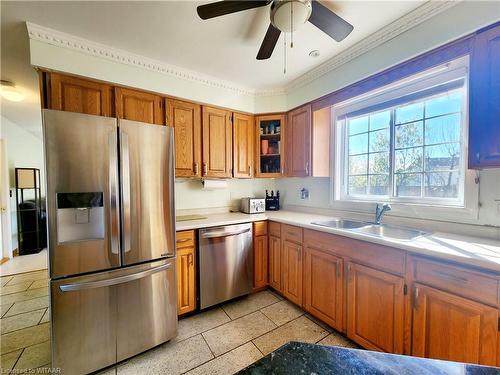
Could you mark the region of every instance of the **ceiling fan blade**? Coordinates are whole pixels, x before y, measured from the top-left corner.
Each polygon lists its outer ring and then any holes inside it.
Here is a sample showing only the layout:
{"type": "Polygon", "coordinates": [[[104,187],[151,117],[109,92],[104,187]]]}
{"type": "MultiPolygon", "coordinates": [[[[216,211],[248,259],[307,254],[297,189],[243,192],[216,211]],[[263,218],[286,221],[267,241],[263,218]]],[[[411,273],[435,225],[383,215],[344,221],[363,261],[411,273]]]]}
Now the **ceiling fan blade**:
{"type": "Polygon", "coordinates": [[[219,1],[203,5],[197,7],[197,12],[200,18],[204,20],[220,16],[237,12],[260,7],[268,5],[272,0],[251,0],[253,1],[245,0],[234,1],[230,0],[225,0],[223,1],[219,1]]]}
{"type": "Polygon", "coordinates": [[[326,7],[315,0],[312,0],[312,13],[309,19],[309,21],[332,38],[338,42],[342,41],[344,39],[350,34],[353,29],[353,26],[326,7]]]}
{"type": "Polygon", "coordinates": [[[281,33],[281,31],[276,28],[270,23],[263,41],[257,55],[257,60],[264,60],[270,58],[281,33]]]}

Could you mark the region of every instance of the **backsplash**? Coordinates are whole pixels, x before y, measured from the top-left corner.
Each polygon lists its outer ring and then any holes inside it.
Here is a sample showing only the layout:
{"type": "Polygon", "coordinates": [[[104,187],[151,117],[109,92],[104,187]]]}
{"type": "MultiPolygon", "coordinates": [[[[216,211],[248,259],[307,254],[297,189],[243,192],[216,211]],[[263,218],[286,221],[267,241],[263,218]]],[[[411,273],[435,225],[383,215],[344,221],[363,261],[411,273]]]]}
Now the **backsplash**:
{"type": "Polygon", "coordinates": [[[230,209],[239,209],[239,202],[242,197],[265,197],[265,189],[269,190],[276,189],[276,184],[274,179],[233,179],[227,180],[227,187],[215,190],[204,190],[201,180],[189,179],[181,179],[176,179],[175,186],[175,202],[177,211],[182,210],[203,209],[226,208],[226,212],[230,209]]]}

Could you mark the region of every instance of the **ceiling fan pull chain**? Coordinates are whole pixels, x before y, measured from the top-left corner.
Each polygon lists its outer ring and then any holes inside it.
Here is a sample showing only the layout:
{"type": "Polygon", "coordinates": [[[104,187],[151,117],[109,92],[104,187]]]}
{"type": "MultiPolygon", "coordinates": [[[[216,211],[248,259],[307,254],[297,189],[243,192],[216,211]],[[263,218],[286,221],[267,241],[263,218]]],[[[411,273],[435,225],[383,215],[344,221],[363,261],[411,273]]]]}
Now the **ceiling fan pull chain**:
{"type": "Polygon", "coordinates": [[[286,50],[287,44],[286,37],[286,33],[283,33],[284,39],[284,68],[283,73],[286,74],[286,67],[287,63],[286,58],[286,50]]]}
{"type": "Polygon", "coordinates": [[[292,0],[291,5],[291,37],[291,48],[293,48],[293,36],[294,26],[294,22],[293,11],[294,3],[292,0]]]}

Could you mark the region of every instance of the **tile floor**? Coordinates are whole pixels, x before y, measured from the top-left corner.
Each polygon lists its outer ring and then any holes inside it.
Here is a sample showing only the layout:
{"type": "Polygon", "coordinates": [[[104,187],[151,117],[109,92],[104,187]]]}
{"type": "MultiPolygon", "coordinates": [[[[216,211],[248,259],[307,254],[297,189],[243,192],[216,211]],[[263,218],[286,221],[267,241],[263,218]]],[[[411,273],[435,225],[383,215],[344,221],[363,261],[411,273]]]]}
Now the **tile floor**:
{"type": "Polygon", "coordinates": [[[1,276],[0,281],[0,359],[1,373],[19,373],[23,370],[50,366],[50,343],[48,309],[49,304],[48,295],[48,274],[46,269],[38,271],[23,273],[11,276],[1,276]]]}
{"type": "Polygon", "coordinates": [[[13,257],[6,262],[0,265],[0,274],[2,277],[21,273],[25,273],[40,270],[46,270],[48,261],[47,249],[44,249],[37,254],[33,254],[13,257]]]}
{"type": "MultiPolygon", "coordinates": [[[[231,374],[245,367],[291,340],[349,347],[358,347],[357,345],[315,319],[296,306],[270,291],[264,291],[234,301],[179,321],[178,336],[169,342],[135,357],[101,373],[103,375],[117,374],[121,375],[145,373],[150,374],[198,374],[202,375],[221,374],[231,374]]],[[[1,366],[3,371],[50,367],[50,344],[49,340],[47,271],[39,271],[1,278],[0,300],[1,312],[1,366]]]]}

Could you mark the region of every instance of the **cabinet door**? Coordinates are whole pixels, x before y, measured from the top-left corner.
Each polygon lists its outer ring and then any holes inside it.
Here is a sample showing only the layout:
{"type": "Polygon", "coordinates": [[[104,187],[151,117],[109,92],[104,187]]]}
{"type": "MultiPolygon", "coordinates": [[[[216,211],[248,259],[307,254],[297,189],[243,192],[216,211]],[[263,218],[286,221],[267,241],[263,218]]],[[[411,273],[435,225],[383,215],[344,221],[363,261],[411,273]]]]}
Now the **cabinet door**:
{"type": "Polygon", "coordinates": [[[50,73],[50,96],[48,99],[49,108],[57,110],[82,113],[86,114],[110,117],[114,115],[112,108],[112,88],[108,85],[88,80],[62,75],[55,73],[50,73]]]}
{"type": "Polygon", "coordinates": [[[342,259],[326,252],[315,249],[311,247],[306,247],[305,252],[304,275],[304,305],[306,310],[336,329],[342,332],[343,328],[342,314],[343,308],[343,280],[342,275],[343,263],[342,259]]]}
{"type": "Polygon", "coordinates": [[[282,251],[283,256],[282,263],[284,279],[283,286],[283,292],[286,298],[298,305],[302,306],[302,293],[303,283],[302,254],[303,251],[302,246],[286,240],[285,239],[282,243],[283,250],[282,251]]]}
{"type": "Polygon", "coordinates": [[[201,106],[197,104],[176,100],[168,100],[167,119],[167,125],[174,127],[175,139],[175,160],[176,176],[183,177],[197,177],[201,176],[201,161],[202,157],[201,140],[201,106]]]}
{"type": "Polygon", "coordinates": [[[195,252],[194,247],[183,248],[177,249],[177,300],[178,302],[177,306],[178,316],[195,310],[196,306],[196,294],[195,285],[196,281],[195,274],[195,252]]]}
{"type": "Polygon", "coordinates": [[[254,171],[254,120],[253,116],[237,113],[233,113],[233,176],[239,178],[249,178],[253,177],[254,171]]]}
{"type": "Polygon", "coordinates": [[[231,112],[221,109],[203,106],[202,134],[203,152],[203,176],[210,177],[230,178],[232,174],[231,165],[232,167],[232,133],[231,112]]]}
{"type": "Polygon", "coordinates": [[[487,365],[496,365],[498,310],[470,300],[426,286],[415,284],[414,294],[413,319],[412,355],[431,358],[487,365]]]}
{"type": "Polygon", "coordinates": [[[282,285],[282,271],[281,242],[280,238],[271,235],[269,238],[269,283],[271,287],[280,292],[284,291],[283,290],[282,285]]]}
{"type": "Polygon", "coordinates": [[[469,168],[500,167],[500,63],[500,26],[496,26],[475,36],[471,55],[469,99],[469,168]]]}
{"type": "Polygon", "coordinates": [[[259,288],[264,287],[268,285],[268,239],[267,235],[265,236],[258,236],[254,237],[254,287],[259,288]]]}
{"type": "Polygon", "coordinates": [[[287,159],[286,166],[287,176],[302,177],[311,175],[311,105],[307,105],[290,112],[288,114],[286,138],[287,159]]]}
{"type": "Polygon", "coordinates": [[[404,282],[403,278],[354,263],[348,263],[347,298],[347,336],[367,349],[382,351],[398,354],[403,354],[404,303],[404,282]]]}
{"type": "Polygon", "coordinates": [[[164,99],[161,96],[137,90],[133,90],[119,87],[115,89],[115,104],[117,117],[130,120],[161,125],[164,125],[163,106],[164,99]]]}

